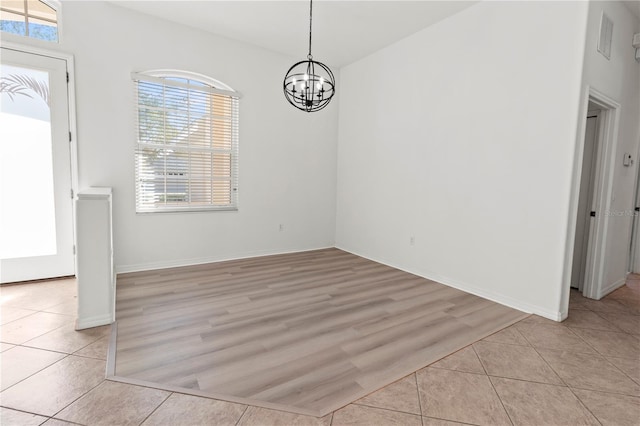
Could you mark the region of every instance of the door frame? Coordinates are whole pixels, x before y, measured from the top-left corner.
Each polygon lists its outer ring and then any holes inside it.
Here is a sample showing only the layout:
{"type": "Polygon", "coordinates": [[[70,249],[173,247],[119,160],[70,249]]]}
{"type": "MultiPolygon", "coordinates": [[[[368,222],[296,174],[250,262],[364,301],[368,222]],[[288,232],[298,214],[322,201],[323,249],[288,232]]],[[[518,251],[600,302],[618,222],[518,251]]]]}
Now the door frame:
{"type": "Polygon", "coordinates": [[[587,298],[600,299],[604,294],[604,279],[606,246],[609,228],[609,221],[605,213],[611,209],[616,154],[620,112],[621,106],[618,102],[591,86],[587,86],[585,90],[578,120],[578,137],[576,143],[569,210],[567,241],[565,252],[563,280],[565,284],[562,289],[561,320],[567,318],[572,269],[573,253],[573,243],[575,236],[578,208],[578,200],[580,188],[585,136],[589,101],[600,107],[600,127],[598,131],[596,172],[594,195],[594,203],[596,210],[596,216],[590,230],[584,288],[582,294],[587,298]]]}
{"type": "MultiPolygon", "coordinates": [[[[595,118],[596,121],[595,128],[592,164],[590,171],[594,178],[593,180],[594,186],[591,190],[592,203],[589,207],[590,212],[594,208],[595,196],[595,188],[597,181],[597,175],[599,163],[601,159],[601,152],[600,148],[601,138],[601,121],[602,113],[600,109],[594,110],[588,109],[585,122],[585,139],[586,137],[586,126],[590,118],[595,118]]],[[[593,221],[589,219],[589,226],[586,230],[587,246],[583,254],[585,260],[582,280],[580,280],[578,290],[580,293],[584,293],[585,281],[587,274],[587,267],[590,261],[589,256],[590,252],[589,248],[590,236],[593,230],[593,221]]],[[[581,192],[585,176],[582,176],[582,170],[584,166],[584,153],[587,141],[583,141],[580,181],[578,187],[581,192]]],[[[572,270],[571,276],[572,282],[576,271],[572,270]]],[[[578,223],[578,216],[576,222],[576,231],[578,223]]],[[[578,206],[579,208],[580,197],[578,199],[578,206]]],[[[581,211],[577,211],[577,214],[580,215],[581,211]]],[[[573,256],[575,256],[575,244],[573,256]]]]}
{"type": "Polygon", "coordinates": [[[77,272],[77,256],[75,252],[76,240],[76,232],[75,228],[76,218],[76,207],[74,201],[78,192],[78,158],[77,137],[76,114],[75,91],[75,70],[74,55],[40,47],[37,47],[15,42],[3,41],[2,48],[13,50],[24,53],[38,55],[66,61],[68,77],[67,91],[68,114],[70,137],[69,147],[70,151],[71,177],[71,187],[73,192],[72,207],[72,235],[74,247],[74,276],[77,272]]]}
{"type": "MultiPolygon", "coordinates": [[[[637,169],[634,184],[633,215],[629,256],[629,260],[627,270],[627,274],[636,273],[640,270],[640,261],[636,262],[636,258],[639,254],[640,246],[637,241],[640,233],[639,226],[640,228],[640,168],[637,169]]],[[[640,145],[635,155],[634,163],[640,156],[640,145]]]]}

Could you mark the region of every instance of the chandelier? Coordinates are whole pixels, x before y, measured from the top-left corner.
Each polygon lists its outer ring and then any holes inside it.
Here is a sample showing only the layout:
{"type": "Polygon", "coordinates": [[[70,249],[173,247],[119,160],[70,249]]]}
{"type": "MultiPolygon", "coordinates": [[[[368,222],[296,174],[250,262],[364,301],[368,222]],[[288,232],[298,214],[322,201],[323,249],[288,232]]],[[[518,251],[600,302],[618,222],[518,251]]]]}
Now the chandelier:
{"type": "Polygon", "coordinates": [[[312,112],[320,110],[327,106],[335,92],[335,79],[333,74],[329,67],[318,61],[314,61],[311,53],[312,31],[312,6],[313,0],[310,0],[309,50],[307,59],[296,63],[288,70],[283,83],[283,88],[285,96],[289,102],[295,107],[306,112],[312,112]]]}

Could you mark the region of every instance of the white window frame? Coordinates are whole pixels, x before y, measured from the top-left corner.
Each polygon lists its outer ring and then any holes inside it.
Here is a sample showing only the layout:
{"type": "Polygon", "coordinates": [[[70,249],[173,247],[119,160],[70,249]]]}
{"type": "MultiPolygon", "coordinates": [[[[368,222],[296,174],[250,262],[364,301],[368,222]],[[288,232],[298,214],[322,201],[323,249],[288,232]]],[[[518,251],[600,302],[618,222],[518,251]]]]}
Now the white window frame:
{"type": "MultiPolygon", "coordinates": [[[[139,115],[138,82],[155,83],[170,87],[178,87],[191,88],[201,91],[231,97],[233,104],[231,120],[232,124],[231,153],[230,190],[230,205],[204,205],[200,204],[192,205],[158,205],[151,207],[142,203],[140,191],[140,170],[136,159],[135,164],[135,197],[136,213],[140,214],[159,213],[175,213],[205,211],[238,211],[238,202],[239,136],[239,101],[241,94],[222,82],[201,74],[178,70],[169,70],[161,69],[141,72],[135,72],[130,75],[134,81],[135,110],[136,114],[136,141],[135,158],[137,158],[142,148],[149,147],[149,145],[139,140],[140,130],[138,119],[139,115]],[[192,80],[207,86],[196,86],[181,82],[168,81],[164,79],[173,77],[192,80]]],[[[191,149],[195,151],[202,150],[201,148],[180,147],[181,150],[189,151],[191,149]]],[[[211,181],[216,180],[212,174],[211,181]]],[[[210,148],[212,153],[217,150],[210,148]]]]}

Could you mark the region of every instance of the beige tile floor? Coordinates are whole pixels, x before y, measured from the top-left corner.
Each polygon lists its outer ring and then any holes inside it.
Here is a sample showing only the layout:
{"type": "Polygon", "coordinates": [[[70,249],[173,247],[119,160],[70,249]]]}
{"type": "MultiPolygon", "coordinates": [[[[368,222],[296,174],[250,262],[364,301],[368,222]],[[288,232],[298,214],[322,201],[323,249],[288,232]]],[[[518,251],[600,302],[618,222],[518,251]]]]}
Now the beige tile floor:
{"type": "Polygon", "coordinates": [[[1,366],[0,421],[1,425],[205,425],[450,425],[463,424],[488,425],[640,425],[640,276],[631,276],[626,285],[600,301],[587,300],[572,290],[569,317],[563,324],[532,316],[476,343],[322,418],[317,418],[187,395],[104,380],[109,326],[78,332],[73,330],[75,303],[75,280],[65,280],[0,287],[0,360],[1,366]]]}

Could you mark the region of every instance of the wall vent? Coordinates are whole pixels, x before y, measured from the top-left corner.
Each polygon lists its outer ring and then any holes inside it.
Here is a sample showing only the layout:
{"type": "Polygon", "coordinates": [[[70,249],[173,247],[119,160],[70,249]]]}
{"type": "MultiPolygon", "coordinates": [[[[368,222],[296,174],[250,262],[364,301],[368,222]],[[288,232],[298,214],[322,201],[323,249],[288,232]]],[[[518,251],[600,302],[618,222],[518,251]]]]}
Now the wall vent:
{"type": "Polygon", "coordinates": [[[609,60],[611,55],[612,36],[613,30],[613,22],[603,11],[601,21],[599,37],[598,41],[597,50],[605,57],[609,60]]]}

